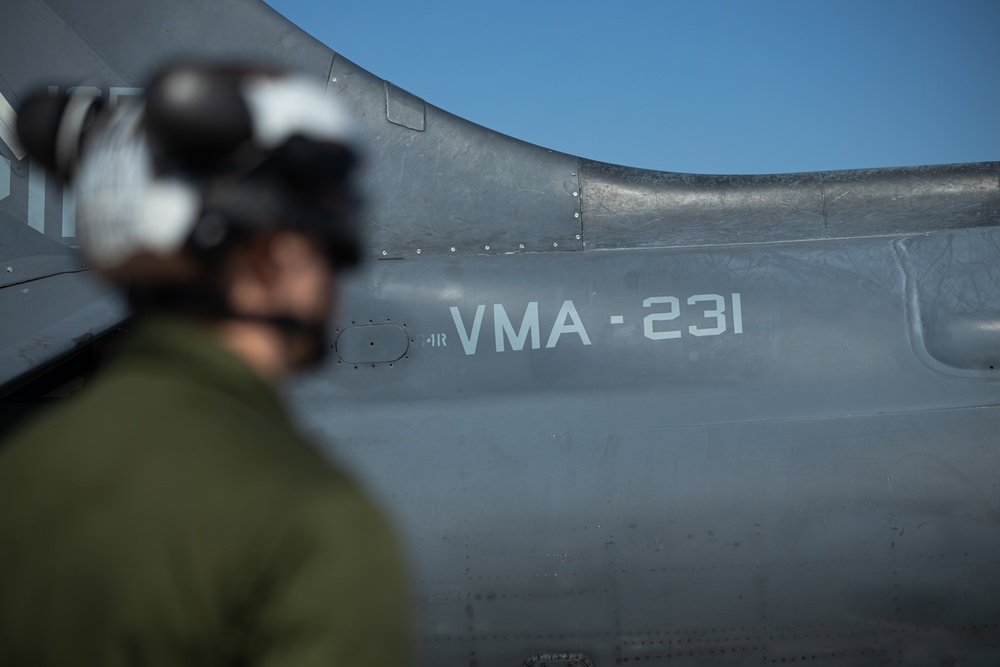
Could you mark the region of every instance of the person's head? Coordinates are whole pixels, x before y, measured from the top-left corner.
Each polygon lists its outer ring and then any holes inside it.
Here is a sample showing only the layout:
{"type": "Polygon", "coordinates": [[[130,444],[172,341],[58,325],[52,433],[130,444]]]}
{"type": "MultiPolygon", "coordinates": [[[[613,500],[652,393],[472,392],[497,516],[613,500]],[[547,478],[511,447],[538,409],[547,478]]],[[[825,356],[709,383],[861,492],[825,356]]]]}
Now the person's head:
{"type": "Polygon", "coordinates": [[[81,249],[90,262],[109,279],[126,289],[138,314],[159,312],[202,320],[216,327],[263,326],[287,349],[289,368],[298,368],[318,359],[326,348],[325,333],[336,291],[332,281],[338,270],[356,265],[361,255],[358,204],[353,178],[358,155],[350,118],[319,82],[262,67],[177,65],[164,70],[151,81],[140,101],[122,108],[106,109],[87,89],[60,99],[44,94],[27,99],[18,116],[18,131],[27,150],[75,187],[81,249]]]}

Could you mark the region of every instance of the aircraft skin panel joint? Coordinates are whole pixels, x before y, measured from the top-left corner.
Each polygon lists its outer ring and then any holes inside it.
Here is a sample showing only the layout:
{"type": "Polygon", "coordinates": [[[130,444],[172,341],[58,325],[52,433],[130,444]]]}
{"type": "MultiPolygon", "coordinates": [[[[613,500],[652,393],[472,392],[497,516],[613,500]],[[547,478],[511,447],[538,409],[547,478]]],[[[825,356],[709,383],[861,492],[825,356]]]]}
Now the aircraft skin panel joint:
{"type": "Polygon", "coordinates": [[[408,92],[386,81],[385,85],[386,107],[386,117],[388,121],[415,131],[422,132],[426,129],[426,111],[424,101],[408,92]]]}

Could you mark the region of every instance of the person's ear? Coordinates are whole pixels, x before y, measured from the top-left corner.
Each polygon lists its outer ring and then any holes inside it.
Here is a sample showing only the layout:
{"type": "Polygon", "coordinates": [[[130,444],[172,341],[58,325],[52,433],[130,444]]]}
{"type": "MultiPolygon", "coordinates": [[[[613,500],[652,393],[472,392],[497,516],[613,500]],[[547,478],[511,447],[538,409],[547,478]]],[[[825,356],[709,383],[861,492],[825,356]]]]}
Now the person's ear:
{"type": "Polygon", "coordinates": [[[276,261],[276,253],[271,236],[263,236],[249,240],[234,251],[228,259],[228,265],[225,270],[227,299],[231,308],[239,313],[262,313],[269,306],[274,286],[278,279],[280,270],[276,261]]]}

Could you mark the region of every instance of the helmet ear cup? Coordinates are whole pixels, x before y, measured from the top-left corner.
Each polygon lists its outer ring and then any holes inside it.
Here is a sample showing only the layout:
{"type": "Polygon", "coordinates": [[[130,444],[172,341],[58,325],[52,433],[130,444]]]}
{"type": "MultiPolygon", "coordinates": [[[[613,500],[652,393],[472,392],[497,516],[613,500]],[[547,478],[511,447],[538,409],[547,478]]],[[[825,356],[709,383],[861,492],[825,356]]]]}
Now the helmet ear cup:
{"type": "Polygon", "coordinates": [[[179,162],[187,169],[199,169],[214,165],[228,157],[253,134],[253,125],[249,110],[241,95],[239,79],[226,73],[209,70],[203,67],[178,66],[166,70],[151,82],[147,92],[144,123],[149,139],[160,155],[179,162]]]}
{"type": "Polygon", "coordinates": [[[36,93],[26,99],[21,106],[17,115],[17,133],[21,144],[28,153],[50,170],[55,170],[56,145],[60,120],[68,102],[67,97],[57,97],[42,93],[36,93]]]}
{"type": "Polygon", "coordinates": [[[296,133],[274,150],[270,158],[276,171],[283,175],[284,180],[300,191],[312,193],[320,192],[334,184],[344,182],[357,164],[357,154],[345,145],[335,142],[315,142],[296,133]]]}
{"type": "Polygon", "coordinates": [[[17,132],[19,140],[27,152],[44,166],[64,180],[69,180],[75,170],[83,140],[88,129],[101,106],[100,99],[91,93],[78,92],[65,96],[57,96],[44,92],[37,92],[28,97],[21,106],[17,116],[17,132]]]}
{"type": "Polygon", "coordinates": [[[331,261],[346,268],[360,259],[359,199],[354,180],[358,158],[351,118],[319,81],[255,65],[210,66],[182,63],[163,70],[146,86],[143,100],[117,108],[101,110],[101,92],[87,85],[72,89],[69,97],[40,94],[29,98],[18,112],[18,131],[27,152],[65,180],[75,180],[82,244],[93,264],[111,272],[139,253],[164,256],[181,251],[210,265],[252,235],[280,228],[304,232],[327,246],[331,261]]]}

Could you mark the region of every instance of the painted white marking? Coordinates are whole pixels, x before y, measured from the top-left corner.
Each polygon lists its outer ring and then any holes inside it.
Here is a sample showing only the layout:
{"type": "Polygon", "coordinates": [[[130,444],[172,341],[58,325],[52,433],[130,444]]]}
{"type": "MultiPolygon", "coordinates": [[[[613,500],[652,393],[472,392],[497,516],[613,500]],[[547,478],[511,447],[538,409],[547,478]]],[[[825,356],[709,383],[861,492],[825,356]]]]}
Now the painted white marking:
{"type": "Polygon", "coordinates": [[[474,355],[477,347],[484,311],[485,313],[485,305],[478,305],[471,331],[467,333],[460,313],[457,307],[453,306],[449,308],[466,355],[474,355]]]}
{"type": "Polygon", "coordinates": [[[75,192],[71,186],[65,186],[63,190],[62,205],[62,236],[65,238],[72,238],[77,236],[76,227],[76,205],[75,192]]]}
{"type": "Polygon", "coordinates": [[[531,338],[531,349],[540,349],[538,302],[532,301],[528,305],[519,331],[515,334],[512,324],[502,304],[494,304],[494,320],[496,351],[502,353],[505,349],[505,336],[510,342],[512,350],[519,351],[523,349],[530,332],[531,338]]]}
{"type": "Polygon", "coordinates": [[[565,300],[563,303],[546,344],[546,349],[555,347],[562,334],[569,333],[575,333],[579,335],[584,345],[591,345],[591,342],[572,300],[565,300]],[[572,323],[567,323],[568,319],[572,323]]]}
{"type": "Polygon", "coordinates": [[[11,166],[9,161],[0,155],[0,200],[2,200],[9,196],[10,192],[11,176],[11,166]]]}
{"type": "Polygon", "coordinates": [[[431,335],[425,340],[425,344],[429,344],[433,347],[445,347],[447,344],[446,340],[448,335],[444,333],[436,333],[431,335]]]}
{"type": "Polygon", "coordinates": [[[709,328],[705,328],[692,325],[688,327],[689,333],[695,336],[713,336],[720,335],[726,331],[725,308],[725,302],[723,296],[716,294],[698,294],[690,297],[686,300],[688,305],[694,305],[701,302],[712,302],[717,306],[713,309],[707,309],[704,313],[704,318],[715,318],[716,322],[716,326],[709,328]]]}
{"type": "Polygon", "coordinates": [[[732,296],[733,308],[734,330],[734,334],[743,334],[743,329],[742,310],[741,297],[741,293],[733,293],[732,296]]]}
{"type": "Polygon", "coordinates": [[[16,130],[16,113],[13,108],[4,96],[0,93],[0,138],[14,154],[17,160],[21,160],[25,157],[27,153],[20,145],[17,139],[16,130]]]}
{"type": "Polygon", "coordinates": [[[34,229],[44,234],[46,175],[44,168],[40,165],[36,164],[34,160],[30,160],[28,190],[28,224],[34,229]]]}
{"type": "Polygon", "coordinates": [[[673,330],[661,331],[655,330],[655,322],[674,320],[680,315],[679,308],[679,302],[676,297],[668,296],[649,297],[643,301],[643,308],[649,308],[656,304],[665,304],[670,307],[667,312],[650,314],[644,317],[644,336],[652,340],[673,339],[681,338],[681,332],[673,330]]]}
{"type": "Polygon", "coordinates": [[[623,316],[619,315],[614,315],[610,316],[610,323],[613,324],[623,324],[624,320],[623,316]]]}
{"type": "MultiPolygon", "coordinates": [[[[697,325],[691,325],[687,327],[688,334],[698,337],[723,335],[727,330],[726,307],[725,297],[718,294],[697,294],[687,298],[686,302],[689,307],[708,303],[715,306],[702,306],[701,317],[710,324],[714,318],[715,326],[709,327],[697,325]]],[[[680,315],[680,300],[672,296],[649,297],[643,301],[643,307],[648,308],[656,304],[665,304],[667,308],[666,312],[654,313],[644,318],[644,335],[652,340],[667,339],[676,339],[681,337],[681,332],[674,330],[663,331],[655,328],[656,323],[677,319],[680,315]]],[[[733,331],[737,334],[743,333],[742,307],[740,293],[732,293],[733,315],[733,331]]]]}

